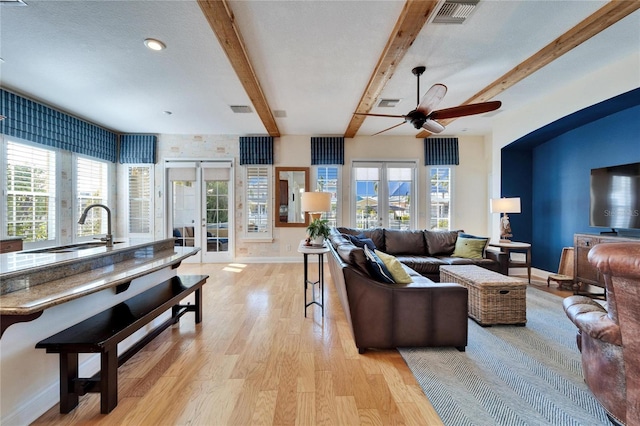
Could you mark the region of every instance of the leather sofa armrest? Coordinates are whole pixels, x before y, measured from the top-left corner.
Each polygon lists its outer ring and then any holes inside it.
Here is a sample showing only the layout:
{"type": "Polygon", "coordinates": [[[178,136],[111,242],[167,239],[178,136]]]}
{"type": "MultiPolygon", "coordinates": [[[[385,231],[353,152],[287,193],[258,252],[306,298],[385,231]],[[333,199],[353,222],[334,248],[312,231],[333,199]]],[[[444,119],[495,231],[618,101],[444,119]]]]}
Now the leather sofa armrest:
{"type": "Polygon", "coordinates": [[[492,250],[488,249],[484,251],[487,259],[491,259],[497,261],[499,264],[499,273],[504,275],[508,275],[509,265],[509,254],[496,250],[492,250]]]}
{"type": "Polygon", "coordinates": [[[618,346],[622,346],[621,332],[619,325],[614,322],[608,315],[606,309],[596,302],[584,296],[572,296],[564,299],[563,304],[564,309],[568,317],[578,328],[581,332],[586,334],[595,339],[618,346]]]}

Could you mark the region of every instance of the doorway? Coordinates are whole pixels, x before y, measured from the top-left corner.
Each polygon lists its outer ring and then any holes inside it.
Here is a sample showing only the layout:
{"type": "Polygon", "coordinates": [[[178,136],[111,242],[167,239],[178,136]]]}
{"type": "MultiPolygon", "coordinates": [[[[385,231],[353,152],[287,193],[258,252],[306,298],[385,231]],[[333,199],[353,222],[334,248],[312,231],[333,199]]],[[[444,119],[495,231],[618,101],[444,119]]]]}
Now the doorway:
{"type": "Polygon", "coordinates": [[[234,235],[233,216],[233,199],[232,161],[228,160],[189,161],[167,160],[165,164],[167,180],[167,229],[176,239],[176,245],[201,248],[199,252],[184,261],[191,263],[205,263],[228,262],[233,260],[234,235]]]}

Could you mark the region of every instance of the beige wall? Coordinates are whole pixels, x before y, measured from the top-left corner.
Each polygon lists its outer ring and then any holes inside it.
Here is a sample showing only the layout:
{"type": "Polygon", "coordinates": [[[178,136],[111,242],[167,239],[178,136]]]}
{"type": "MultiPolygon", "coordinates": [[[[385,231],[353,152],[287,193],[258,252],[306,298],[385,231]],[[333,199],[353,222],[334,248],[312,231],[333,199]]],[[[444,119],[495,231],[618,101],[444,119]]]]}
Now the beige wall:
{"type": "MultiPolygon", "coordinates": [[[[168,158],[197,159],[234,158],[234,167],[236,220],[235,227],[235,260],[247,262],[266,261],[300,261],[296,248],[305,235],[305,228],[273,228],[273,240],[266,242],[244,241],[242,237],[244,182],[238,156],[238,136],[226,135],[160,135],[158,146],[158,164],[155,171],[155,237],[160,238],[165,236],[166,201],[164,197],[165,185],[163,161],[168,158]]],[[[484,136],[461,136],[460,141],[460,165],[454,167],[454,180],[452,228],[461,229],[479,235],[487,235],[488,213],[488,189],[490,162],[490,150],[486,149],[484,136]]],[[[424,141],[411,136],[401,137],[376,136],[372,137],[358,137],[345,140],[345,164],[342,170],[342,202],[341,223],[349,226],[350,216],[349,203],[351,187],[351,164],[353,160],[409,159],[418,161],[418,226],[426,229],[428,220],[427,200],[429,187],[427,169],[424,165],[424,141]]],[[[310,167],[310,135],[276,137],[274,150],[275,166],[293,166],[310,167]]]]}

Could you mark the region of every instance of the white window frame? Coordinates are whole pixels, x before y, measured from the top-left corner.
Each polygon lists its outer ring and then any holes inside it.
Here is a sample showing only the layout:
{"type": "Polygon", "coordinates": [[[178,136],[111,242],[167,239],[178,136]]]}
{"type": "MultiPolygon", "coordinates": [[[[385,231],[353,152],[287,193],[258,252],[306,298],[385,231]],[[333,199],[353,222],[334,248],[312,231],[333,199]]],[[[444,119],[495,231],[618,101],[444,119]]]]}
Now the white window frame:
{"type": "Polygon", "coordinates": [[[454,175],[455,167],[448,165],[446,166],[429,166],[427,173],[427,192],[426,196],[427,202],[427,223],[425,228],[435,230],[445,230],[444,228],[432,228],[432,215],[431,211],[432,204],[431,181],[431,174],[434,169],[449,169],[449,197],[448,201],[449,205],[449,215],[448,219],[449,223],[447,230],[451,230],[454,215],[453,202],[453,194],[455,174],[454,175]]]}
{"type": "MultiPolygon", "coordinates": [[[[356,190],[357,182],[355,168],[361,167],[365,168],[369,167],[378,169],[380,174],[379,178],[379,182],[384,184],[379,186],[378,191],[378,198],[388,200],[389,196],[387,188],[388,178],[388,169],[393,168],[407,168],[411,169],[412,179],[412,190],[410,196],[412,202],[409,210],[410,214],[410,218],[409,229],[415,229],[418,225],[419,221],[418,214],[418,203],[415,201],[420,191],[421,182],[419,178],[418,165],[420,160],[416,159],[354,159],[351,163],[351,186],[353,189],[350,195],[350,205],[351,211],[349,220],[353,228],[357,226],[356,208],[357,198],[356,190]]],[[[379,217],[378,222],[375,226],[381,226],[379,217]]]]}
{"type": "MultiPolygon", "coordinates": [[[[154,195],[155,186],[154,177],[154,164],[126,164],[126,203],[127,201],[126,210],[127,223],[126,227],[128,236],[138,238],[153,237],[154,233],[154,212],[155,208],[154,201],[155,200],[154,195]],[[131,228],[132,213],[131,208],[131,199],[132,201],[130,176],[133,169],[147,169],[149,176],[149,186],[148,190],[149,196],[149,208],[146,213],[149,230],[145,233],[133,232],[131,228]]],[[[146,219],[141,217],[140,219],[146,219]]]]}
{"type": "Polygon", "coordinates": [[[78,175],[78,160],[86,160],[98,163],[104,164],[105,168],[105,174],[104,193],[98,203],[103,204],[109,207],[111,211],[112,229],[112,234],[116,232],[115,225],[115,219],[116,213],[110,203],[110,187],[111,183],[110,162],[108,161],[80,154],[74,153],[72,157],[73,179],[73,203],[74,241],[79,242],[92,240],[103,234],[107,233],[108,226],[107,217],[107,212],[101,208],[97,211],[102,215],[100,233],[80,236],[79,234],[81,225],[77,223],[81,215],[78,186],[81,178],[78,175]]]}
{"type": "Polygon", "coordinates": [[[274,204],[273,177],[273,166],[269,165],[243,165],[243,172],[244,191],[243,200],[243,240],[250,241],[271,241],[273,238],[273,212],[274,204]],[[267,188],[267,193],[264,200],[266,208],[266,227],[264,232],[255,232],[249,231],[250,220],[249,185],[249,172],[255,169],[261,169],[266,172],[267,188]]]}
{"type": "Polygon", "coordinates": [[[50,210],[54,215],[48,217],[52,231],[49,239],[31,242],[25,242],[24,248],[36,248],[49,246],[58,243],[60,237],[59,233],[61,216],[60,215],[60,183],[58,178],[61,168],[61,150],[49,147],[22,139],[4,135],[0,135],[2,142],[0,152],[0,160],[3,166],[0,175],[0,186],[2,189],[2,203],[3,207],[0,212],[0,236],[4,237],[8,237],[7,230],[8,219],[6,206],[8,205],[8,185],[6,173],[8,165],[8,144],[12,143],[51,152],[54,156],[54,160],[53,183],[55,187],[54,191],[50,193],[54,198],[53,204],[54,208],[50,210]]]}
{"type": "Polygon", "coordinates": [[[335,199],[333,196],[331,200],[332,207],[335,206],[335,218],[328,218],[326,213],[321,214],[323,219],[328,219],[331,226],[337,226],[342,216],[342,203],[338,201],[342,199],[342,165],[317,165],[313,167],[313,178],[311,184],[311,191],[321,191],[325,190],[318,185],[319,179],[319,170],[322,169],[333,168],[337,169],[336,186],[335,199]]]}

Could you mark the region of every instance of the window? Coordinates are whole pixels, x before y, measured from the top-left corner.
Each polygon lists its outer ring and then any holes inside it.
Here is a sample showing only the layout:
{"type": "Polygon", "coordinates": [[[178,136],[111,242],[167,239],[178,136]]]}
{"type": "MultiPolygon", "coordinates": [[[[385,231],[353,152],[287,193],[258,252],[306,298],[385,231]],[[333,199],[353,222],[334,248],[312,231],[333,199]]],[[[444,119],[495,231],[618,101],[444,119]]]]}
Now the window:
{"type": "Polygon", "coordinates": [[[338,206],[339,193],[338,195],[339,169],[337,166],[316,166],[316,176],[315,189],[321,192],[328,192],[332,194],[331,199],[331,211],[323,213],[322,218],[328,220],[330,226],[334,227],[337,226],[338,206]]]}
{"type": "Polygon", "coordinates": [[[416,207],[413,201],[417,190],[415,186],[417,162],[413,161],[364,162],[354,161],[352,164],[353,188],[355,188],[352,201],[354,208],[355,216],[351,219],[357,228],[383,227],[393,229],[411,229],[416,227],[416,207]]]}
{"type": "Polygon", "coordinates": [[[128,234],[137,234],[152,235],[152,223],[153,219],[152,210],[152,168],[149,164],[140,166],[128,165],[128,234]]]}
{"type": "Polygon", "coordinates": [[[56,240],[56,153],[52,150],[33,147],[34,146],[8,141],[6,147],[6,209],[4,213],[6,217],[6,236],[22,236],[25,242],[56,240]]]}
{"type": "Polygon", "coordinates": [[[244,225],[245,233],[245,237],[252,238],[271,238],[271,212],[269,207],[271,199],[271,186],[272,176],[271,167],[257,166],[245,166],[245,199],[244,203],[245,209],[244,225]]]}
{"type": "MultiPolygon", "coordinates": [[[[99,204],[108,205],[108,164],[102,161],[94,160],[79,156],[76,156],[76,178],[77,218],[79,218],[86,207],[92,204],[99,204]]],[[[77,224],[77,237],[88,237],[107,233],[107,212],[101,208],[95,208],[90,210],[84,225],[77,224]]]]}
{"type": "Polygon", "coordinates": [[[451,168],[445,167],[432,167],[429,172],[430,178],[430,192],[429,196],[430,202],[430,219],[429,228],[435,230],[449,230],[451,222],[450,219],[450,202],[451,180],[451,168]]]}

